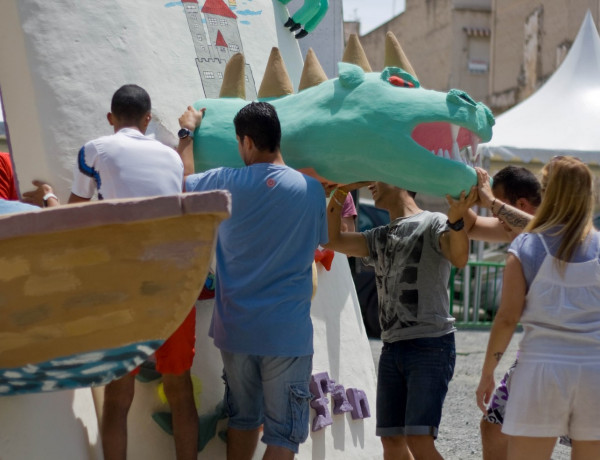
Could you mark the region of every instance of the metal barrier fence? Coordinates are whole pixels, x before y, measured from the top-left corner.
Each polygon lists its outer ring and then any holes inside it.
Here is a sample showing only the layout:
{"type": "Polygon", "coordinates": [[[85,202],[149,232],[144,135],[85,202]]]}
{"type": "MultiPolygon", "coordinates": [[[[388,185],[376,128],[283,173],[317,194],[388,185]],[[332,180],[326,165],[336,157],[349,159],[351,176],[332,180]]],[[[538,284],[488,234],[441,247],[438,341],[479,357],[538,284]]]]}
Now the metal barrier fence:
{"type": "Polygon", "coordinates": [[[490,326],[499,306],[502,286],[503,271],[505,263],[499,262],[469,261],[466,267],[461,269],[452,268],[449,285],[450,295],[450,314],[456,318],[456,325],[464,327],[490,326]]]}

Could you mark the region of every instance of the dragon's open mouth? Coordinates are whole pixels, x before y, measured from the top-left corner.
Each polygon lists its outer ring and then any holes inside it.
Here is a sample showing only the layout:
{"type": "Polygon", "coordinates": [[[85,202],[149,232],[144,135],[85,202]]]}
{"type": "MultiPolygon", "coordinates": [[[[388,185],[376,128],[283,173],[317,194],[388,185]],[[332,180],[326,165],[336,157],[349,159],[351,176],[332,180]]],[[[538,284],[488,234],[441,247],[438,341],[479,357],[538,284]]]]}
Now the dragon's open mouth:
{"type": "Polygon", "coordinates": [[[461,162],[471,166],[476,165],[479,159],[477,154],[477,150],[480,140],[478,136],[466,128],[445,122],[432,122],[430,123],[423,123],[416,126],[412,133],[412,139],[422,147],[437,156],[461,162]]]}

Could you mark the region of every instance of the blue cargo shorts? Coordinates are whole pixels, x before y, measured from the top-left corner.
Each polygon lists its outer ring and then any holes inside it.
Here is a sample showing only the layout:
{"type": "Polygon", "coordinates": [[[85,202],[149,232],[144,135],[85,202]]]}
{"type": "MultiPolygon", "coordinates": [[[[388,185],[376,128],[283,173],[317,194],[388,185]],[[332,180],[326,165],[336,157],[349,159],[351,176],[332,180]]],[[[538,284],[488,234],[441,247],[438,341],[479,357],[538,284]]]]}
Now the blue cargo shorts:
{"type": "Polygon", "coordinates": [[[264,425],[261,441],[266,444],[280,446],[297,453],[299,445],[308,438],[311,394],[309,390],[309,384],[312,371],[312,355],[299,357],[260,356],[226,352],[221,350],[224,365],[225,401],[229,417],[228,427],[240,430],[252,430],[264,425]]]}

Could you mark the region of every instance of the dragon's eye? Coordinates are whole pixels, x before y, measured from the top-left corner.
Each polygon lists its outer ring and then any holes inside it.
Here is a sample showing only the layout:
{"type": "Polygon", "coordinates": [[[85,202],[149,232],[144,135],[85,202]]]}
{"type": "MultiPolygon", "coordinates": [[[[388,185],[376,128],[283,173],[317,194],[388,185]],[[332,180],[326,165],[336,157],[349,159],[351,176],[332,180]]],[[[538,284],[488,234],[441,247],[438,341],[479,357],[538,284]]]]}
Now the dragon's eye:
{"type": "Polygon", "coordinates": [[[412,82],[404,80],[404,79],[396,75],[393,75],[388,78],[388,80],[392,85],[400,87],[414,88],[415,85],[412,82]]]}
{"type": "Polygon", "coordinates": [[[414,76],[400,68],[394,67],[386,67],[382,72],[380,78],[385,82],[393,86],[407,88],[420,88],[420,83],[414,76]]]}

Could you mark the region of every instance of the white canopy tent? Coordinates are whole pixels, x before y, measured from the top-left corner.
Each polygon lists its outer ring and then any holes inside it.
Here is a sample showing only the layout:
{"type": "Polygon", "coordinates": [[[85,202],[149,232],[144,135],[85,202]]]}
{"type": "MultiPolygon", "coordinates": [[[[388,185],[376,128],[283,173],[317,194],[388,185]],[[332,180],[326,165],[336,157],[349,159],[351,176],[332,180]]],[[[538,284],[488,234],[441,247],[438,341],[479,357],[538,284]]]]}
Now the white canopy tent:
{"type": "Polygon", "coordinates": [[[600,38],[591,14],[588,10],[574,43],[562,64],[545,84],[531,96],[497,118],[493,136],[490,142],[480,146],[479,152],[485,157],[507,161],[518,160],[529,162],[535,159],[545,163],[555,155],[573,155],[579,157],[583,162],[600,164],[600,38]]]}

